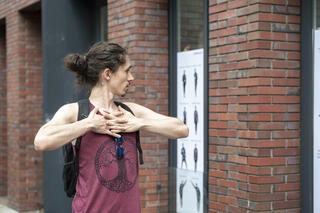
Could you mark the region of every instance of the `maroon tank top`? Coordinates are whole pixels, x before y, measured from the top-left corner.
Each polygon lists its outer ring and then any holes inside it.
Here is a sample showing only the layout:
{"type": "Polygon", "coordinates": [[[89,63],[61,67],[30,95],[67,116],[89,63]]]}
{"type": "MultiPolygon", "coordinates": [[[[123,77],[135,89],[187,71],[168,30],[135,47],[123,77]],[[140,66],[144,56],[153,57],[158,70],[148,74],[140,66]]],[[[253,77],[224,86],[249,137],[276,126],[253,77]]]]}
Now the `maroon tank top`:
{"type": "Polygon", "coordinates": [[[138,180],[138,160],[136,142],[136,133],[124,133],[123,135],[124,141],[122,145],[125,151],[124,159],[119,160],[117,159],[116,152],[116,142],[112,136],[99,134],[89,131],[82,138],[79,156],[79,174],[76,189],[76,193],[72,203],[72,213],[141,213],[138,180]]]}

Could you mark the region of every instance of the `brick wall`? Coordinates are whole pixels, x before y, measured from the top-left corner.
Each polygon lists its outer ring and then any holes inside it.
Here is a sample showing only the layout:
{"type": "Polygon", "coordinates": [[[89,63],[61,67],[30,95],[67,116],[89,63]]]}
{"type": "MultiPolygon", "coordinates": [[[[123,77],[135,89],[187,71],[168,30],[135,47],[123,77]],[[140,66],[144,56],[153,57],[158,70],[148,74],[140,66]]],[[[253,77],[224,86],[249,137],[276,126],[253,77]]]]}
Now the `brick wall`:
{"type": "Polygon", "coordinates": [[[300,0],[280,0],[276,1],[262,0],[237,0],[233,1],[219,0],[209,0],[209,62],[210,78],[209,150],[209,206],[210,212],[265,212],[300,212],[300,176],[299,172],[300,162],[300,17],[300,0]]]}
{"type": "Polygon", "coordinates": [[[6,139],[7,133],[7,127],[6,123],[7,118],[6,113],[6,87],[7,89],[6,80],[6,58],[5,29],[4,25],[1,25],[0,28],[0,83],[1,81],[0,88],[0,142],[0,196],[6,195],[7,193],[7,137],[6,139]]]}
{"type": "Polygon", "coordinates": [[[6,172],[8,177],[7,190],[7,202],[10,207],[20,211],[24,211],[40,209],[42,204],[42,158],[41,154],[34,151],[33,144],[34,135],[42,122],[42,76],[41,53],[41,14],[39,10],[33,11],[28,8],[28,12],[19,10],[40,1],[30,0],[28,1],[0,1],[0,17],[5,19],[6,36],[1,35],[1,40],[6,39],[6,74],[7,84],[6,88],[7,100],[7,123],[1,122],[1,128],[7,128],[8,159],[6,172]]]}
{"type": "MultiPolygon", "coordinates": [[[[130,0],[108,0],[108,31],[109,41],[117,42],[128,48],[131,62],[134,67],[135,85],[130,93],[127,95],[127,99],[143,105],[159,113],[168,114],[168,0],[144,0],[140,1],[130,0]]],[[[141,205],[144,212],[168,212],[168,143],[166,139],[152,135],[143,134],[142,141],[142,146],[144,153],[145,164],[140,167],[140,174],[139,179],[140,183],[141,205]],[[157,189],[157,184],[161,184],[161,190],[157,189]]]]}

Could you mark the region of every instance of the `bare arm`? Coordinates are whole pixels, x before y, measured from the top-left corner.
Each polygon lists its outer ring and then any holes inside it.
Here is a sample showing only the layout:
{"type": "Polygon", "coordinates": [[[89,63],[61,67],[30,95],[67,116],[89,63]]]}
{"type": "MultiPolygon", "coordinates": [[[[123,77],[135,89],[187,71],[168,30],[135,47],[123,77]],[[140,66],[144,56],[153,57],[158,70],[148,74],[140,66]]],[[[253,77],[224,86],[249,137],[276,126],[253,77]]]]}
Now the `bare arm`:
{"type": "Polygon", "coordinates": [[[125,131],[132,131],[135,129],[146,131],[164,136],[172,139],[181,138],[187,137],[189,131],[187,126],[180,120],[176,118],[163,115],[155,112],[145,107],[138,104],[128,102],[124,104],[126,104],[133,112],[136,115],[134,116],[127,112],[126,115],[128,120],[128,124],[129,128],[125,131]]]}
{"type": "Polygon", "coordinates": [[[111,135],[115,137],[119,137],[119,135],[110,131],[108,124],[107,125],[108,120],[102,116],[97,114],[98,110],[97,108],[91,111],[88,117],[77,122],[78,107],[77,103],[73,103],[62,106],[56,113],[52,119],[46,124],[41,127],[35,137],[34,141],[35,149],[40,151],[49,150],[53,150],[58,148],[68,143],[73,141],[80,136],[85,134],[86,132],[91,131],[102,134],[107,134],[111,135]]]}

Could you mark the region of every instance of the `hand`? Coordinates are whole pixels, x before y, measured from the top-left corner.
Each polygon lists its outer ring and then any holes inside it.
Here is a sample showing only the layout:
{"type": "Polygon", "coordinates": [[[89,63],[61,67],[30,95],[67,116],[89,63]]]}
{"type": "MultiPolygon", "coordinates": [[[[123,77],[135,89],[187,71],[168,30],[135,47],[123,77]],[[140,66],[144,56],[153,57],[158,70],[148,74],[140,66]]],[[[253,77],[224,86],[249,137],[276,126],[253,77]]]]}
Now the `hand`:
{"type": "MultiPolygon", "coordinates": [[[[141,128],[142,124],[141,120],[133,115],[133,114],[125,110],[120,106],[118,106],[119,112],[123,114],[118,116],[121,117],[125,123],[123,123],[122,127],[122,132],[135,132],[139,130],[141,128]]],[[[111,128],[112,133],[113,132],[117,132],[117,129],[115,128],[111,128]]],[[[113,126],[116,127],[118,126],[113,126]]]]}
{"type": "Polygon", "coordinates": [[[127,123],[128,123],[127,119],[124,118],[124,113],[121,111],[112,112],[112,113],[104,109],[99,111],[101,112],[101,113],[107,121],[107,124],[112,132],[114,133],[125,132],[125,131],[127,128],[127,123]]]}
{"type": "Polygon", "coordinates": [[[109,125],[109,120],[105,118],[106,117],[98,114],[97,113],[99,110],[99,108],[94,108],[90,113],[88,117],[86,118],[88,122],[89,122],[91,127],[90,130],[96,133],[103,134],[107,134],[111,136],[119,138],[119,137],[122,137],[114,132],[111,131],[111,126],[113,125],[109,125]]]}

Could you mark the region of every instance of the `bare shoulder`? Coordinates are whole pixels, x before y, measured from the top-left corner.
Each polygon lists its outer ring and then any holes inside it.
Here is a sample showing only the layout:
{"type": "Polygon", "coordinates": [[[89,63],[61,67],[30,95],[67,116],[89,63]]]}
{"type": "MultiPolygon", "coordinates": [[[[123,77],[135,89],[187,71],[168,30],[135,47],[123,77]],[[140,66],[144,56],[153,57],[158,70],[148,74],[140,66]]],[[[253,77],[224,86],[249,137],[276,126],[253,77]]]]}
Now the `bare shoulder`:
{"type": "Polygon", "coordinates": [[[66,104],[60,107],[58,111],[56,112],[54,116],[50,122],[53,123],[72,123],[76,121],[77,120],[78,108],[78,104],[76,103],[68,103],[70,104],[66,104]]]}
{"type": "Polygon", "coordinates": [[[131,102],[122,102],[126,105],[132,110],[135,115],[137,115],[145,113],[145,111],[151,110],[139,104],[131,102]]]}
{"type": "Polygon", "coordinates": [[[131,110],[134,114],[135,116],[139,116],[141,110],[140,107],[141,105],[131,102],[123,102],[123,104],[127,105],[131,110]]]}
{"type": "Polygon", "coordinates": [[[152,110],[146,107],[136,103],[130,102],[124,102],[124,104],[125,104],[132,110],[136,117],[145,118],[152,118],[156,119],[156,118],[160,119],[165,117],[167,116],[162,115],[159,113],[155,112],[152,110]]]}

